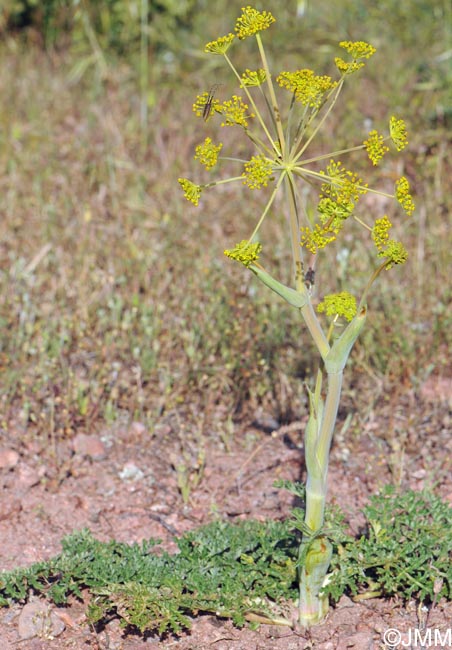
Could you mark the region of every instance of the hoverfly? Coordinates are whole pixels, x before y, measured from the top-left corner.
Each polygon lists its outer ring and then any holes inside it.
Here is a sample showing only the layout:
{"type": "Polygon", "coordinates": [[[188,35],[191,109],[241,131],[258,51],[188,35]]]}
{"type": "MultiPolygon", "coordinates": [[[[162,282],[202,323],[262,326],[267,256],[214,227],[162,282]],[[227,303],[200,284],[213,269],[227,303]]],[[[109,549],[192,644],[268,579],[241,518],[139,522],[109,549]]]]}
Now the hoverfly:
{"type": "Polygon", "coordinates": [[[211,113],[213,104],[214,97],[217,90],[222,84],[217,83],[212,86],[209,91],[206,102],[205,102],[202,116],[205,121],[207,121],[211,113]]]}

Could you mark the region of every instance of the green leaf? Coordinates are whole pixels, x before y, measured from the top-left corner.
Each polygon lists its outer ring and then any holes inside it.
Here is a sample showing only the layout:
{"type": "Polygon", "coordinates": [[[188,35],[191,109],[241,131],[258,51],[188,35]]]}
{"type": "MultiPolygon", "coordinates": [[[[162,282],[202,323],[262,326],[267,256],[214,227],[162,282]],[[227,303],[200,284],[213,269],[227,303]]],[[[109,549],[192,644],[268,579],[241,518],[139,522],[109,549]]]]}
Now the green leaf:
{"type": "Polygon", "coordinates": [[[283,298],[287,302],[291,305],[297,308],[302,308],[307,304],[309,297],[307,291],[302,293],[281,283],[274,278],[260,267],[253,264],[249,267],[256,276],[267,286],[283,298]]]}

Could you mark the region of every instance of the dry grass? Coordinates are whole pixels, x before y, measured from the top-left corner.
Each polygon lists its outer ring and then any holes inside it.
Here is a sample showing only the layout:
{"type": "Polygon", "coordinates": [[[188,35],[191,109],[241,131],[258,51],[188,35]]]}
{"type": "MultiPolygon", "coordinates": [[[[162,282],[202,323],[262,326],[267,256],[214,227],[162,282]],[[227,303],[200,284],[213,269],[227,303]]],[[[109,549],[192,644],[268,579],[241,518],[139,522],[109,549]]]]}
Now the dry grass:
{"type": "MultiPolygon", "coordinates": [[[[1,218],[0,222],[1,426],[6,430],[18,424],[53,441],[78,429],[99,429],[119,418],[137,418],[151,423],[178,415],[189,430],[224,428],[230,417],[252,416],[259,405],[282,422],[290,421],[304,405],[302,380],[310,376],[311,352],[296,316],[254,283],[253,279],[222,257],[222,249],[247,235],[246,224],[254,221],[247,198],[231,190],[209,194],[198,212],[182,199],[176,177],[190,173],[193,145],[200,138],[191,109],[193,96],[204,80],[196,73],[185,73],[184,86],[156,85],[146,151],[142,146],[138,117],[138,94],[126,65],[111,69],[106,83],[87,78],[77,86],[68,82],[68,72],[75,63],[68,54],[48,56],[31,47],[23,50],[11,42],[2,50],[0,82],[0,166],[1,218]]],[[[382,391],[398,395],[416,390],[429,374],[447,374],[447,350],[451,343],[449,264],[450,164],[446,154],[451,132],[430,115],[409,114],[410,100],[406,95],[400,111],[417,129],[402,168],[386,168],[387,179],[405,172],[414,183],[418,208],[403,237],[410,252],[410,264],[383,277],[370,302],[371,318],[356,350],[347,388],[348,402],[360,408],[378,399],[382,391]]],[[[317,277],[321,293],[339,288],[355,267],[351,289],[362,288],[367,255],[359,243],[350,239],[349,267],[335,280],[330,268],[340,268],[333,254],[317,277]]],[[[287,274],[283,221],[269,225],[266,234],[275,242],[272,263],[282,278],[287,274]]]]}

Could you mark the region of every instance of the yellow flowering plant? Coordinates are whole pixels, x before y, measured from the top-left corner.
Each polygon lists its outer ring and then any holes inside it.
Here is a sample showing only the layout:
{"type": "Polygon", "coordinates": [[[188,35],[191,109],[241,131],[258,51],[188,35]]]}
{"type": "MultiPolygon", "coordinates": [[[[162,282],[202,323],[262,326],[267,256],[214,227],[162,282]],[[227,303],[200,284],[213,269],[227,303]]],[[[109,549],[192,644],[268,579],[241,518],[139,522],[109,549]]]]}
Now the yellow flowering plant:
{"type": "MultiPolygon", "coordinates": [[[[341,394],[343,371],[353,346],[365,323],[367,312],[366,300],[368,292],[381,272],[406,261],[407,253],[403,245],[390,237],[391,222],[385,214],[370,224],[368,217],[359,212],[359,199],[369,192],[395,200],[409,217],[415,211],[408,180],[404,177],[397,180],[392,194],[373,189],[339,159],[349,153],[362,150],[375,167],[392,148],[399,153],[407,144],[406,126],[402,119],[391,116],[387,134],[372,130],[361,144],[329,154],[314,155],[311,145],[333,109],[348,78],[362,69],[375,52],[375,47],[363,41],[344,41],[338,44],[343,54],[334,59],[338,76],[319,75],[307,68],[272,75],[264,47],[265,32],[276,20],[270,13],[246,6],[237,20],[234,31],[206,44],[205,53],[222,57],[237,81],[241,93],[221,102],[210,92],[199,94],[193,106],[195,114],[207,121],[218,117],[222,127],[237,126],[251,143],[253,154],[249,160],[236,160],[241,167],[237,176],[198,185],[185,178],[178,179],[186,198],[197,206],[203,191],[218,184],[239,182],[250,189],[268,191],[268,200],[250,236],[224,252],[226,256],[241,263],[268,287],[299,311],[319,353],[320,365],[313,392],[309,391],[310,413],[305,432],[305,458],[307,473],[305,498],[306,504],[299,560],[299,623],[306,627],[320,622],[328,612],[328,600],[321,589],[327,584],[332,548],[324,523],[329,455],[341,394]],[[376,265],[358,301],[348,291],[325,296],[315,307],[312,291],[315,268],[324,248],[332,245],[352,221],[359,224],[375,248],[376,265]],[[286,286],[270,274],[259,261],[263,248],[258,238],[265,219],[269,218],[275,198],[282,190],[287,201],[288,230],[291,248],[293,286],[286,286]],[[248,38],[255,39],[260,60],[256,69],[238,70],[229,55],[241,41],[248,38]],[[313,215],[303,205],[299,188],[301,184],[318,185],[318,200],[313,215]],[[256,92],[265,97],[266,114],[259,109],[256,92]],[[341,335],[335,335],[341,320],[343,329],[341,335]]],[[[196,149],[195,158],[209,170],[220,164],[222,144],[207,138],[196,149]]]]}

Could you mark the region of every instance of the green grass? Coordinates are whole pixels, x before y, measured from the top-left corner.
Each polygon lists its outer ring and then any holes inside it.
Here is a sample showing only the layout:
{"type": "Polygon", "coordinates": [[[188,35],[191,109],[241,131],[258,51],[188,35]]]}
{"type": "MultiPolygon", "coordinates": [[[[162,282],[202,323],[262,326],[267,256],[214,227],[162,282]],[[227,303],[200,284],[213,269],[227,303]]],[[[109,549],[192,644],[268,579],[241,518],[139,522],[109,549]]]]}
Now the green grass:
{"type": "MultiPolygon", "coordinates": [[[[68,74],[78,62],[81,48],[47,55],[35,47],[8,38],[2,46],[0,85],[0,163],[2,190],[0,230],[0,343],[2,427],[18,421],[38,434],[69,435],[81,426],[96,427],[120,418],[139,418],[151,424],[177,410],[188,420],[234,418],[251,415],[260,403],[284,422],[296,418],[304,402],[302,380],[311,376],[310,350],[297,317],[222,257],[224,249],[242,237],[253,216],[244,211],[241,195],[233,190],[207,195],[201,210],[190,207],[180,193],[176,178],[191,169],[193,146],[201,136],[190,107],[197,90],[209,88],[217,70],[190,49],[184,62],[157,61],[151,72],[148,148],[143,151],[137,76],[126,60],[110,64],[105,82],[88,71],[79,83],[68,83],[68,74]]],[[[386,380],[388,389],[412,376],[419,382],[428,372],[446,373],[446,352],[451,343],[450,292],[447,271],[450,254],[447,240],[451,169],[446,153],[450,135],[443,55],[447,50],[447,2],[416,3],[416,10],[403,17],[398,3],[388,1],[385,16],[356,2],[336,17],[321,9],[325,3],[307,3],[308,12],[298,25],[305,35],[299,49],[281,48],[288,61],[320,67],[331,55],[334,43],[349,35],[376,40],[380,50],[369,67],[370,80],[354,85],[327,135],[364,137],[363,117],[376,118],[393,110],[404,117],[410,126],[411,140],[404,171],[413,183],[418,207],[408,231],[409,264],[397,272],[397,280],[382,278],[370,304],[370,319],[354,357],[355,379],[372,371],[386,380]],[[434,23],[420,19],[429,6],[436,14],[434,23]]],[[[362,289],[367,255],[351,238],[346,251],[332,251],[317,279],[320,295],[341,288],[327,269],[341,265],[344,280],[352,265],[358,269],[355,291],[362,289]]],[[[271,264],[282,281],[288,280],[283,214],[266,227],[276,247],[271,264]]],[[[231,22],[229,15],[206,16],[201,12],[196,19],[213,36],[231,22]]],[[[279,12],[291,43],[293,15],[279,12]]],[[[389,167],[383,171],[390,183],[395,171],[389,167]]],[[[369,210],[380,215],[380,206],[369,204],[369,210]]],[[[360,398],[365,405],[369,398],[364,389],[360,398]]]]}

